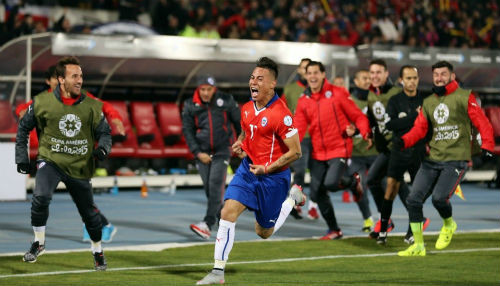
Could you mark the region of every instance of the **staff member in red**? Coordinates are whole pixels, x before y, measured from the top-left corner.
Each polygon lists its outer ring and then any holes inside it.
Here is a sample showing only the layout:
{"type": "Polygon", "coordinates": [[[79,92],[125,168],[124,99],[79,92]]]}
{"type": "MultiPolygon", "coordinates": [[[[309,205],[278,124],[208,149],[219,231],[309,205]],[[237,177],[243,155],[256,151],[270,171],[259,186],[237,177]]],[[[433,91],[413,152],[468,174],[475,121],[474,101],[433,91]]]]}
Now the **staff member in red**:
{"type": "Polygon", "coordinates": [[[433,129],[432,137],[429,142],[430,152],[427,158],[423,161],[414,181],[412,190],[408,196],[407,201],[411,228],[414,236],[414,244],[404,251],[397,252],[399,256],[426,256],[426,251],[423,238],[423,203],[427,193],[432,192],[432,202],[443,220],[443,225],[435,245],[435,249],[443,249],[448,246],[458,226],[452,217],[452,207],[449,200],[463,176],[467,167],[467,162],[471,160],[471,126],[475,126],[481,135],[483,155],[487,158],[493,158],[494,140],[492,127],[470,90],[466,90],[459,87],[451,63],[441,60],[432,66],[433,86],[433,94],[425,99],[412,129],[401,137],[394,138],[394,148],[400,149],[412,147],[421,139],[425,137],[428,129],[433,129]]]}
{"type": "Polygon", "coordinates": [[[350,122],[354,123],[365,140],[369,141],[371,146],[371,134],[368,119],[349,96],[348,92],[345,88],[334,86],[325,79],[325,68],[321,62],[311,61],[306,68],[306,76],[308,87],[298,101],[295,116],[296,125],[299,131],[301,141],[308,130],[312,144],[310,173],[311,173],[310,195],[312,200],[318,203],[319,209],[329,228],[328,233],[320,239],[325,240],[340,239],[343,235],[338,225],[328,191],[336,191],[348,188],[352,190],[357,201],[362,197],[363,190],[357,173],[349,177],[344,176],[347,169],[347,160],[351,157],[352,147],[352,140],[350,136],[354,135],[354,131],[350,127],[350,122]]]}

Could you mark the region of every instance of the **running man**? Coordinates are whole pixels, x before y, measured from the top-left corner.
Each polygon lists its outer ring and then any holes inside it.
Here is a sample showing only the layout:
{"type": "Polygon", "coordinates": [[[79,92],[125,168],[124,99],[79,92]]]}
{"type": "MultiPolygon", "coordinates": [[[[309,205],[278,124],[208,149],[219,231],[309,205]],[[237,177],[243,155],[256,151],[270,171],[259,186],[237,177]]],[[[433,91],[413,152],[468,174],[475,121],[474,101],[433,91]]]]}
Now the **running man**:
{"type": "Polygon", "coordinates": [[[423,203],[427,194],[432,192],[432,203],[443,220],[443,226],[434,247],[439,250],[446,248],[450,243],[457,226],[452,217],[452,207],[449,200],[465,173],[467,166],[467,162],[471,160],[471,132],[472,124],[476,127],[482,138],[481,148],[485,157],[493,157],[494,140],[492,127],[470,90],[466,90],[459,87],[451,64],[446,61],[439,61],[432,66],[433,88],[434,93],[425,99],[412,129],[401,138],[396,137],[394,144],[397,149],[408,148],[415,145],[419,140],[425,137],[430,128],[433,132],[429,144],[430,152],[427,158],[423,161],[415,179],[412,190],[407,199],[411,227],[414,237],[414,244],[405,250],[398,252],[398,256],[426,256],[423,234],[423,203]]]}
{"type": "Polygon", "coordinates": [[[45,250],[45,231],[49,213],[49,207],[52,196],[59,182],[64,182],[68,191],[76,205],[79,213],[88,230],[91,240],[91,248],[94,260],[94,268],[99,271],[106,270],[107,266],[101,245],[102,229],[102,221],[94,202],[90,179],[94,172],[95,165],[94,158],[104,160],[108,155],[111,149],[111,141],[110,128],[106,121],[102,112],[102,102],[89,97],[81,89],[83,78],[82,70],[78,59],[74,57],[60,59],[56,67],[56,73],[59,84],[54,91],[42,93],[35,97],[27,112],[20,121],[16,139],[16,162],[18,172],[24,174],[29,173],[29,159],[27,147],[29,133],[35,126],[39,134],[39,142],[35,188],[33,192],[31,211],[31,223],[35,237],[30,248],[23,257],[23,261],[33,263],[37,261],[37,257],[43,254],[45,250]]]}
{"type": "Polygon", "coordinates": [[[298,133],[293,123],[292,114],[275,92],[278,74],[278,65],[266,56],[257,61],[256,66],[250,77],[249,84],[252,99],[241,108],[241,121],[242,133],[232,147],[233,151],[243,159],[227,189],[215,244],[214,256],[215,260],[213,270],[197,283],[197,285],[220,284],[224,283],[224,271],[228,257],[234,243],[235,225],[238,218],[244,210],[248,209],[254,212],[256,220],[255,225],[255,232],[262,238],[267,239],[280,228],[295,205],[303,205],[306,199],[300,188],[294,185],[291,189],[290,185],[291,173],[288,166],[301,157],[301,151],[298,133]],[[289,188],[290,193],[287,199],[289,188]]]}

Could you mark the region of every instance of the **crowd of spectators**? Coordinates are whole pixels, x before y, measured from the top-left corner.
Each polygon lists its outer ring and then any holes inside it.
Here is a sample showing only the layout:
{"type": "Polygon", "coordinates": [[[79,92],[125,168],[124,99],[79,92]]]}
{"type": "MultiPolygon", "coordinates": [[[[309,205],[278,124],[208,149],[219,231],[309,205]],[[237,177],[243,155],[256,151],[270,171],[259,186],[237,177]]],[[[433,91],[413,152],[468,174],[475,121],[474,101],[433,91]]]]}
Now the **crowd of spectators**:
{"type": "MultiPolygon", "coordinates": [[[[152,27],[158,34],[197,37],[269,40],[274,41],[317,42],[339,45],[356,46],[362,44],[396,44],[420,47],[433,47],[483,48],[500,49],[500,37],[499,0],[426,0],[422,1],[402,0],[279,0],[267,1],[249,0],[243,1],[229,0],[23,0],[32,5],[63,5],[88,9],[106,9],[119,11],[119,20],[136,21],[141,13],[149,13],[152,27]]],[[[10,17],[0,27],[2,43],[8,38],[51,29],[57,31],[70,31],[68,19],[60,19],[51,27],[43,26],[26,15],[22,18],[10,17]]],[[[16,15],[15,5],[9,7],[8,2],[22,2],[22,0],[3,0],[5,6],[10,8],[10,15],[16,15]]]]}

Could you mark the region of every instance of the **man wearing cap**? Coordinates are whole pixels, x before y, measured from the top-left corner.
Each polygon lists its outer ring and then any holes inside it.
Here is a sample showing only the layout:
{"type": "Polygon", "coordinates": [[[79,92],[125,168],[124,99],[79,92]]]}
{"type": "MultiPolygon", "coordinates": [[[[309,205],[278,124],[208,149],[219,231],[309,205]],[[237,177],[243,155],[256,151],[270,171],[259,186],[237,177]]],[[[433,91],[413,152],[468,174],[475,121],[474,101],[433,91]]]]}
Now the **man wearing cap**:
{"type": "Polygon", "coordinates": [[[233,137],[231,125],[233,126],[237,137],[241,133],[240,118],[240,110],[232,95],[222,92],[216,88],[215,79],[211,76],[203,76],[198,79],[198,86],[192,97],[184,101],[184,107],[182,111],[183,132],[190,150],[196,158],[196,165],[202,180],[207,198],[207,210],[203,221],[189,226],[191,230],[204,239],[209,239],[212,227],[216,222],[221,210],[228,164],[231,153],[231,141],[233,137]]]}

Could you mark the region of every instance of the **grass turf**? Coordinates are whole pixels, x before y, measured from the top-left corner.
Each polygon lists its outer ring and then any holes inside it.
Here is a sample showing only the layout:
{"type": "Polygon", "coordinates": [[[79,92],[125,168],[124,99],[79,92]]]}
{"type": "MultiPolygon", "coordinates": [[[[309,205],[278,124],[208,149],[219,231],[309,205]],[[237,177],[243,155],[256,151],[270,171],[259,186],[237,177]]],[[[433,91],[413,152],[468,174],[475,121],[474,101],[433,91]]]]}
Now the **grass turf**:
{"type": "MultiPolygon", "coordinates": [[[[500,285],[500,273],[498,269],[500,263],[500,233],[470,233],[455,235],[449,247],[443,251],[436,251],[433,246],[438,236],[425,236],[427,251],[427,257],[398,257],[395,252],[409,247],[402,242],[402,237],[389,236],[388,246],[379,246],[372,240],[365,238],[352,238],[335,241],[323,241],[313,240],[289,241],[236,242],[227,265],[225,278],[228,285],[478,285],[500,285]],[[497,248],[489,251],[470,251],[470,249],[486,249],[497,248]]],[[[0,257],[0,285],[178,285],[193,285],[211,269],[213,261],[213,244],[183,248],[169,249],[160,252],[134,251],[105,251],[109,269],[105,272],[84,272],[93,269],[93,260],[90,252],[77,252],[65,254],[44,254],[33,264],[22,262],[22,257],[0,257]],[[33,274],[37,276],[2,277],[14,274],[33,274]],[[67,271],[83,272],[82,273],[64,273],[67,271]],[[44,271],[51,274],[38,275],[44,271]]]]}

